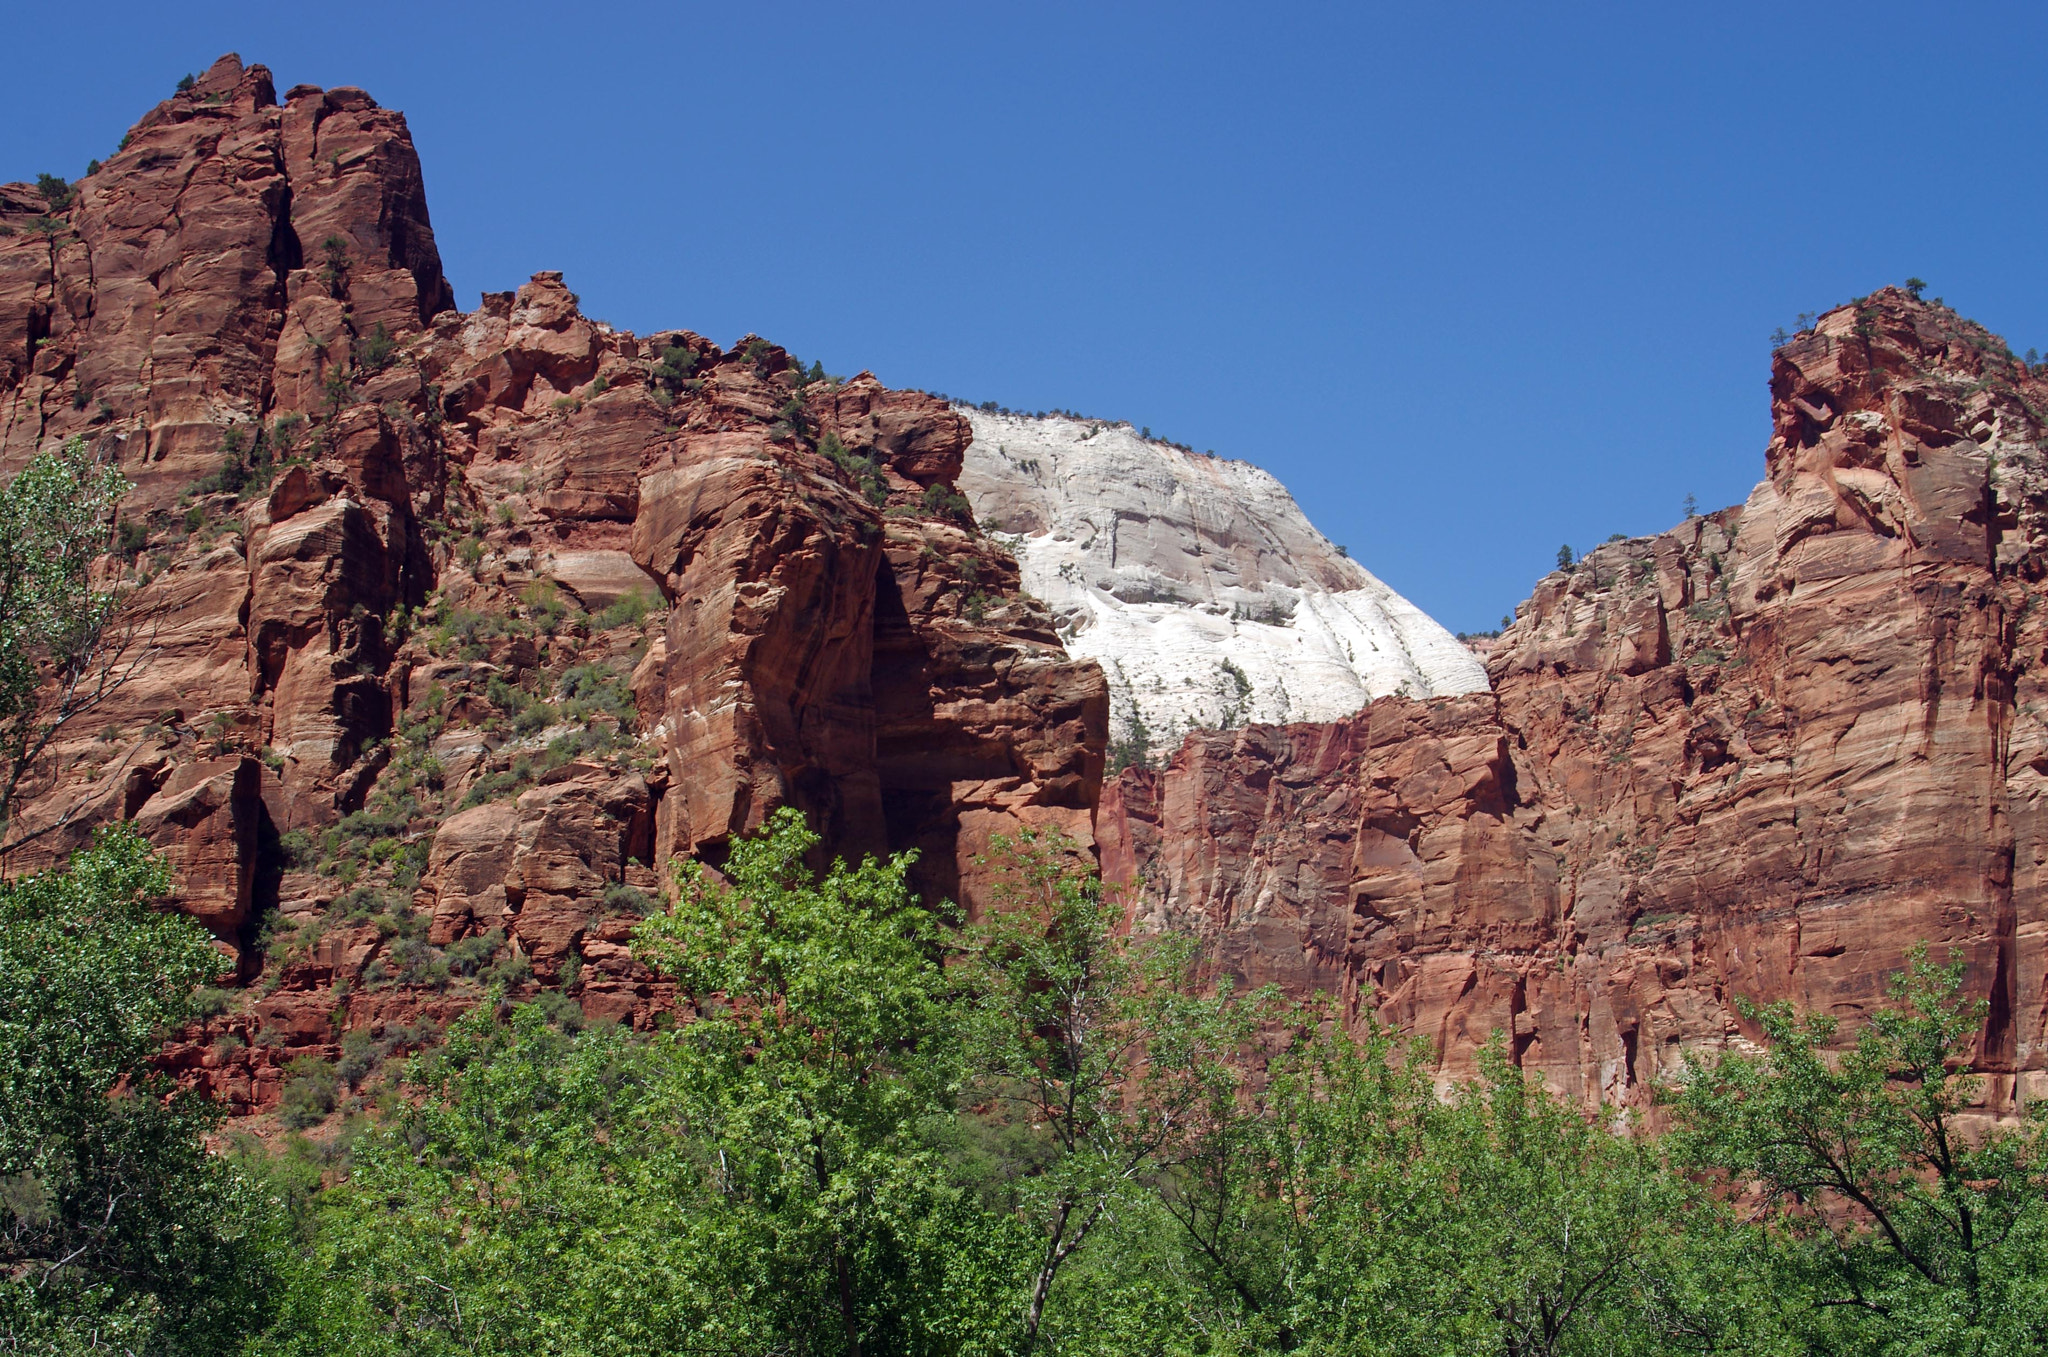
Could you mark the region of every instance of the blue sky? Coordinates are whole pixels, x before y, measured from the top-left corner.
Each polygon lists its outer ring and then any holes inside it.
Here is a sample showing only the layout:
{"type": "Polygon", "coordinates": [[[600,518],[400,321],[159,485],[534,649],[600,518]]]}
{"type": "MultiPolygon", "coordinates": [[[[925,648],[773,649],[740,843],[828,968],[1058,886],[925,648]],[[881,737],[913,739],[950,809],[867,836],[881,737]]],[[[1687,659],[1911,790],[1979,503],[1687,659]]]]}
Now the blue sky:
{"type": "Polygon", "coordinates": [[[562,269],[590,313],[635,330],[682,324],[723,341],[757,331],[832,369],[1026,409],[1071,407],[1262,465],[1284,479],[1320,528],[1449,627],[1490,628],[1551,564],[1557,547],[1670,526],[1690,492],[1704,508],[1740,501],[1761,471],[1771,330],[1909,274],[2023,350],[2048,346],[2048,137],[2040,81],[2048,7],[2015,4],[1413,5],[930,5],[124,4],[21,7],[8,18],[11,117],[0,121],[0,179],[78,173],[184,73],[231,49],[271,67],[279,83],[355,84],[407,113],[424,162],[434,225],[462,306],[546,268],[562,269]]]}

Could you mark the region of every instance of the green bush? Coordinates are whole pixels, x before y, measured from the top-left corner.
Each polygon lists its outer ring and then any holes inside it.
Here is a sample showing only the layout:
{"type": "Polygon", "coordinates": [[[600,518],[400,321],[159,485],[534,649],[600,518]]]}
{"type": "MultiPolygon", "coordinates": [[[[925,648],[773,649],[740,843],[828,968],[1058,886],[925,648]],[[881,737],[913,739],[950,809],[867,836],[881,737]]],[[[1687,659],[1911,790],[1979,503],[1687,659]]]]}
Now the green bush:
{"type": "Polygon", "coordinates": [[[297,1057],[288,1064],[280,1098],[279,1117],[283,1124],[294,1130],[303,1130],[318,1124],[334,1111],[338,1103],[340,1078],[334,1065],[317,1057],[308,1055],[297,1057]]]}
{"type": "Polygon", "coordinates": [[[922,499],[924,509],[935,516],[952,520],[970,528],[974,526],[974,519],[970,502],[956,490],[942,483],[935,483],[927,488],[922,499]]]}

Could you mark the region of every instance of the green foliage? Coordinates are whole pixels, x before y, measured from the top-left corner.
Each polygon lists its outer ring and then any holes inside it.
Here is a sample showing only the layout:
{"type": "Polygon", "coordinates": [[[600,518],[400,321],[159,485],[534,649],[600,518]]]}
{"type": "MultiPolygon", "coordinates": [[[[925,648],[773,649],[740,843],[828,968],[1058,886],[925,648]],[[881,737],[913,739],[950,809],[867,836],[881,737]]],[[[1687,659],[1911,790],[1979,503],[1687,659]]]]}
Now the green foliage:
{"type": "Polygon", "coordinates": [[[660,601],[650,589],[634,588],[591,616],[591,623],[594,629],[601,631],[622,627],[640,628],[648,615],[661,607],[660,601]]]}
{"type": "Polygon", "coordinates": [[[339,235],[330,235],[324,239],[321,246],[322,254],[321,280],[331,296],[339,300],[345,297],[350,266],[346,239],[339,235]]]}
{"type": "Polygon", "coordinates": [[[881,467],[872,454],[856,456],[846,448],[837,433],[828,431],[819,441],[818,450],[829,459],[870,502],[877,505],[886,504],[889,493],[888,484],[881,467]]]}
{"type": "Polygon", "coordinates": [[[925,511],[937,517],[949,519],[971,529],[975,524],[970,502],[956,490],[942,483],[936,483],[926,488],[922,500],[925,511]]]}
{"type": "Polygon", "coordinates": [[[98,464],[80,438],[72,438],[59,453],[38,454],[0,493],[0,840],[6,836],[17,786],[62,728],[121,684],[128,672],[119,662],[126,643],[115,624],[122,597],[117,591],[94,588],[90,563],[110,546],[117,504],[129,485],[115,468],[98,464]]]}
{"type": "Polygon", "coordinates": [[[361,368],[370,371],[381,371],[392,363],[396,356],[396,343],[382,322],[377,322],[370,334],[356,340],[354,348],[355,363],[361,368]]]}
{"type": "Polygon", "coordinates": [[[1963,997],[1963,962],[1932,963],[1922,946],[1891,984],[1892,1007],[1875,1012],[1848,1051],[1832,1051],[1839,1024],[1828,1014],[1799,1019],[1785,1002],[1749,1012],[1769,1048],[1764,1056],[1729,1055],[1691,1077],[1674,1095],[1685,1149],[1694,1161],[1762,1194],[1768,1224],[1788,1250],[1788,1293],[1801,1297],[1799,1324],[1817,1350],[1851,1353],[1962,1352],[1995,1354],[2041,1351],[2048,1342],[2048,1133],[2038,1115],[2023,1127],[1978,1131],[1965,1123],[1982,1085],[1965,1058],[1985,1016],[1985,1004],[1963,997]]]}
{"type": "Polygon", "coordinates": [[[341,1080],[335,1066],[315,1056],[300,1056],[290,1062],[280,1096],[279,1117],[284,1124],[293,1129],[302,1130],[319,1123],[336,1109],[341,1080]]]}
{"type": "Polygon", "coordinates": [[[1150,761],[1152,736],[1139,711],[1134,706],[1123,735],[1111,739],[1107,752],[1110,774],[1114,775],[1129,767],[1145,767],[1150,761]]]}
{"type": "Polygon", "coordinates": [[[73,190],[69,183],[59,176],[44,172],[37,175],[37,190],[43,197],[53,212],[62,211],[70,205],[73,195],[73,190]]]}
{"type": "Polygon", "coordinates": [[[1916,300],[1920,299],[1928,285],[1926,281],[1917,277],[1909,277],[1904,284],[1905,290],[1916,300]]]}
{"type": "Polygon", "coordinates": [[[271,1210],[255,1184],[206,1152],[202,1137],[217,1122],[218,1110],[193,1095],[178,1092],[148,1065],[165,1033],[196,1016],[196,989],[228,968],[204,933],[188,920],[150,907],[170,885],[165,865],[130,830],[114,827],[73,856],[67,868],[0,885],[0,1239],[0,1339],[20,1351],[230,1352],[261,1317],[279,1239],[271,1210]]]}
{"type": "Polygon", "coordinates": [[[1040,1171],[1017,1185],[1014,1215],[1028,1226],[1037,1244],[1015,1318],[1018,1351],[1035,1347],[1055,1281],[1105,1218],[1111,1217],[1175,1156],[1191,1120],[1202,1110],[1229,1100],[1236,1081],[1229,1064],[1253,1035],[1255,1008],[1234,1001],[1228,985],[1205,982],[1191,939],[1165,936],[1134,947],[1119,939],[1124,911],[1103,897],[1098,879],[1078,868],[1080,849],[1057,832],[1026,830],[1015,838],[997,836],[989,860],[996,874],[995,900],[977,940],[976,996],[968,1039],[979,1099],[1010,1110],[1038,1144],[1040,1171]]]}
{"type": "Polygon", "coordinates": [[[1568,543],[1560,546],[1556,555],[1556,567],[1561,570],[1568,570],[1574,566],[1576,559],[1575,553],[1568,543]]]}
{"type": "Polygon", "coordinates": [[[651,373],[651,379],[656,389],[671,400],[691,388],[690,384],[698,364],[698,356],[687,346],[676,344],[666,348],[651,373]]]}

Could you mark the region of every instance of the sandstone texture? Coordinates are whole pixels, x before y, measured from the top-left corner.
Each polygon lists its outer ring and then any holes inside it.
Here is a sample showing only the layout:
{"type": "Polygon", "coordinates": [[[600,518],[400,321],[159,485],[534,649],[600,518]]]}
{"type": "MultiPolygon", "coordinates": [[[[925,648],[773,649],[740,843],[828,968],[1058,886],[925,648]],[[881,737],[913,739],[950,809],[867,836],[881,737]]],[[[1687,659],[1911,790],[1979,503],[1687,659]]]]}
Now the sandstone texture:
{"type": "Polygon", "coordinates": [[[1858,1017],[1915,942],[1961,949],[1988,1008],[1979,1043],[1991,1112],[2040,1096],[2048,1047],[2048,611],[2034,605],[2048,571],[2048,378],[1946,308],[1888,289],[1830,313],[1775,354],[1766,476],[1746,504],[1604,548],[1545,580],[1480,662],[1326,542],[1270,476],[1084,421],[988,415],[859,376],[833,379],[755,335],[724,346],[682,329],[635,336],[587,316],[559,273],[453,308],[405,121],[356,89],[275,91],[267,71],[229,56],[138,122],[117,154],[65,194],[0,184],[0,475],[76,434],[130,475],[120,548],[99,566],[131,590],[127,680],[35,768],[4,869],[49,866],[108,820],[133,819],[176,868],[176,899],[240,961],[236,983],[164,1061],[240,1113],[269,1114],[312,1061],[334,1062],[341,1112],[494,985],[573,1020],[655,1021],[674,993],[631,959],[631,927],[660,902],[671,857],[720,862],[730,840],[785,804],[805,810],[838,854],[916,850],[919,885],[976,913],[990,898],[977,861],[994,835],[1032,824],[1063,828],[1126,893],[1136,926],[1194,930],[1245,980],[1338,999],[1431,1039],[1450,1078],[1497,1032],[1516,1060],[1587,1102],[1633,1103],[1697,1051],[1753,1038],[1739,996],[1858,1017]],[[1113,702],[1122,723],[1186,735],[1169,762],[1104,779],[1113,702]]]}
{"type": "Polygon", "coordinates": [[[1888,289],[1828,314],[1774,355],[1767,474],[1746,503],[1652,537],[1609,544],[1543,581],[1488,657],[1494,692],[1433,701],[1381,700],[1348,721],[1197,734],[1163,770],[1129,769],[1105,794],[1099,826],[1107,873],[1126,884],[1139,914],[1211,937],[1232,969],[1299,994],[1323,990],[1434,1041],[1446,1074],[1470,1070],[1476,1048],[1498,1031],[1517,1061],[1588,1102],[1634,1102],[1696,1052],[1755,1038],[1735,1001],[1783,999],[1853,1021],[1884,997],[1884,980],[1917,941],[1966,957],[1971,990],[1989,1000],[1977,1055],[1994,1111],[2048,1094],[2048,903],[2043,815],[2048,748],[2040,691],[2048,670],[2048,621],[2037,602],[2048,559],[2043,445],[2048,372],[2030,371],[1995,337],[1940,306],[1888,289]]]}
{"type": "Polygon", "coordinates": [[[132,592],[127,681],[38,766],[7,870],[53,864],[108,819],[133,818],[174,864],[177,900],[240,959],[243,988],[166,1060],[244,1113],[274,1107],[295,1060],[340,1060],[345,1098],[381,1060],[417,1046],[496,982],[512,996],[566,995],[581,1016],[647,1023],[668,993],[630,958],[631,925],[658,903],[672,856],[709,857],[784,804],[804,808],[838,854],[917,850],[924,887],[979,909],[976,859],[996,832],[1054,823],[1088,846],[1103,772],[1108,700],[1100,669],[1065,653],[1046,608],[1020,593],[1015,559],[982,534],[954,487],[971,428],[941,400],[815,372],[754,335],[726,348],[683,330],[638,337],[589,318],[556,272],[458,313],[443,277],[406,124],[361,91],[294,88],[279,102],[267,70],[228,57],[138,122],[117,153],[60,201],[15,184],[0,196],[0,475],[75,434],[128,473],[127,540],[103,566],[132,592]]]}
{"type": "Polygon", "coordinates": [[[1189,730],[1261,722],[1327,721],[1350,715],[1374,698],[1391,694],[1426,697],[1486,690],[1485,669],[1465,645],[1316,532],[1283,485],[1259,468],[1142,437],[1127,424],[959,408],[974,428],[960,484],[982,523],[1013,538],[1025,588],[1052,607],[1069,652],[1099,661],[1110,684],[1113,734],[1129,753],[1171,750],[1189,730]]]}

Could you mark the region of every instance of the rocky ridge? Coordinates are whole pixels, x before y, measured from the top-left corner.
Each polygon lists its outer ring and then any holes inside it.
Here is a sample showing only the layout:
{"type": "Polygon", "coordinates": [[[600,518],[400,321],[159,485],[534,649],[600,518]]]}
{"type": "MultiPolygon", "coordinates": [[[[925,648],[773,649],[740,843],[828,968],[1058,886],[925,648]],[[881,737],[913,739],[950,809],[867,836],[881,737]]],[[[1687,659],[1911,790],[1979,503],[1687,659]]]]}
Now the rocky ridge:
{"type": "Polygon", "coordinates": [[[557,273],[458,313],[443,282],[406,123],[359,91],[294,88],[278,103],[267,70],[227,57],[135,125],[118,153],[63,196],[0,188],[0,472],[74,434],[119,463],[135,483],[108,575],[126,580],[141,627],[126,683],[41,765],[7,868],[26,871],[56,860],[107,819],[132,817],[173,861],[178,900],[239,958],[245,987],[166,1058],[241,1112],[273,1107],[302,1058],[337,1063],[343,1103],[381,1057],[418,1043],[495,981],[515,995],[562,994],[577,1014],[646,1022],[665,996],[624,942],[662,887],[656,865],[682,853],[711,857],[782,804],[802,807],[843,854],[918,848],[924,887],[977,908],[976,856],[994,831],[1054,823],[1088,846],[1103,765],[1107,698],[1098,668],[1065,655],[1046,610],[1019,593],[1015,560],[979,532],[953,485],[971,430],[939,400],[809,369],[752,335],[726,349],[686,330],[639,337],[587,318],[557,273]]]}
{"type": "Polygon", "coordinates": [[[1098,820],[1107,874],[1127,884],[1139,914],[1207,935],[1245,979],[1324,993],[1433,1039],[1446,1075],[1466,1071],[1491,1032],[1505,1033],[1514,1059],[1588,1102],[1633,1103],[1697,1052],[1756,1037],[1736,998],[1781,999],[1855,1023],[1916,941],[1963,953],[1972,990],[1989,1001],[1976,1055],[1993,1111],[2048,1094],[2048,826],[2047,619],[2037,600],[2048,562],[2048,376],[1945,307],[1887,288],[1826,315],[1774,355],[1767,473],[1744,505],[1601,549],[1542,581],[1489,655],[1493,693],[1419,702],[1385,698],[1347,721],[1196,734],[1163,770],[1128,769],[1106,792],[1098,820]]]}
{"type": "Polygon", "coordinates": [[[1284,486],[1259,468],[1144,438],[1126,424],[1053,416],[1021,416],[956,406],[974,428],[960,485],[983,524],[1012,537],[1024,587],[1051,607],[1069,652],[1099,661],[1110,685],[1113,735],[1130,754],[1170,750],[1191,730],[1258,722],[1329,721],[1350,715],[1377,696],[1427,697],[1482,691],[1488,685],[1482,664],[1462,643],[1315,531],[1284,486]]]}
{"type": "MultiPolygon", "coordinates": [[[[1783,998],[1855,1019],[1914,941],[1961,948],[1988,1011],[1978,1046],[1988,1108],[2002,1112],[2043,1092],[2048,956],[2043,948],[2048,617],[2033,601],[2048,570],[2048,378],[1950,310],[1889,289],[1830,313],[1774,356],[1767,475],[1745,505],[1602,549],[1543,581],[1485,658],[1492,691],[1377,699],[1342,719],[1194,732],[1167,764],[1102,781],[1111,696],[1101,668],[1061,645],[1072,604],[980,529],[963,499],[980,427],[939,399],[826,376],[752,335],[725,347],[680,329],[637,337],[588,318],[557,273],[453,310],[403,119],[354,89],[274,92],[268,72],[228,58],[142,120],[107,164],[58,194],[0,185],[0,474],[74,433],[117,460],[136,483],[109,571],[133,587],[142,665],[40,770],[9,871],[51,863],[100,821],[133,817],[177,868],[177,900],[241,959],[240,983],[165,1059],[241,1113],[277,1108],[302,1060],[332,1072],[343,1111],[376,1070],[497,983],[560,1014],[648,1023],[668,998],[625,945],[674,853],[708,857],[780,804],[802,806],[844,852],[918,847],[922,885],[978,909],[977,850],[1000,829],[1053,823],[1095,850],[1141,922],[1195,930],[1246,980],[1332,996],[1432,1038],[1448,1078],[1497,1030],[1517,1060],[1585,1100],[1632,1102],[1696,1051],[1754,1037],[1734,1000],[1783,998]]],[[[1126,581],[1185,585],[1195,609],[1359,588],[1347,565],[1267,503],[1260,527],[1199,522],[1168,486],[1155,517],[1092,525],[1114,554],[1091,587],[1128,608],[1126,581]]],[[[1008,530],[1053,541],[1062,503],[1018,497],[1008,530]]]]}

